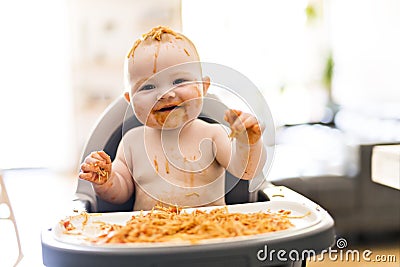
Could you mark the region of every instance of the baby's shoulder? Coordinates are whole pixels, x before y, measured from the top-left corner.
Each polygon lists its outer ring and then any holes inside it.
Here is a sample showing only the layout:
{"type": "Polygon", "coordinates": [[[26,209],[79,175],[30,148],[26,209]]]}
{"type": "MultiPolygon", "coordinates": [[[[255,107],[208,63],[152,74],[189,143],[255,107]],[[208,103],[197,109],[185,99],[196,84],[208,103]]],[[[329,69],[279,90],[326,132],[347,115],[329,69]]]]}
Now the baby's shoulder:
{"type": "Polygon", "coordinates": [[[122,132],[123,137],[121,138],[124,139],[134,139],[138,138],[143,137],[144,133],[144,126],[139,126],[122,132]]]}
{"type": "Polygon", "coordinates": [[[208,122],[201,119],[196,119],[193,124],[193,126],[196,130],[201,131],[204,133],[213,134],[219,134],[227,132],[227,130],[228,128],[222,124],[217,122],[208,122]]]}

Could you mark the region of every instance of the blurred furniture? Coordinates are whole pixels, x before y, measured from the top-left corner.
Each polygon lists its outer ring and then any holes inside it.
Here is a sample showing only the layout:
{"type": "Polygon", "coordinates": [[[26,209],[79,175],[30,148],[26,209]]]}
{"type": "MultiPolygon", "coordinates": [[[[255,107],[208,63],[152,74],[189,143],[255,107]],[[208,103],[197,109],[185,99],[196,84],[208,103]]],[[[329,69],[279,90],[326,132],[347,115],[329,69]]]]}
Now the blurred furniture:
{"type": "MultiPolygon", "coordinates": [[[[321,169],[314,174],[304,166],[304,175],[285,177],[275,177],[273,181],[274,185],[283,185],[300,193],[318,203],[330,213],[335,221],[336,231],[339,236],[343,236],[359,238],[366,238],[384,233],[400,233],[400,191],[374,182],[371,178],[371,168],[372,156],[374,148],[393,143],[363,143],[354,138],[349,137],[348,133],[338,128],[319,125],[310,125],[301,127],[313,128],[317,131],[321,131],[321,127],[325,128],[322,135],[326,136],[334,132],[336,133],[331,140],[325,140],[317,145],[321,152],[321,158],[331,154],[330,158],[318,160],[318,155],[314,160],[317,166],[328,165],[332,162],[339,162],[335,170],[328,168],[325,172],[321,169]],[[341,149],[347,146],[351,143],[352,149],[341,149]]],[[[311,147],[307,149],[302,146],[303,150],[299,152],[298,158],[305,157],[314,151],[311,147]]],[[[291,129],[286,129],[277,135],[280,142],[285,143],[286,131],[291,129]]],[[[287,169],[291,168],[292,161],[286,161],[287,169]]],[[[308,145],[319,142],[316,137],[308,145]]],[[[299,137],[297,142],[302,142],[304,138],[299,137]]],[[[295,146],[293,142],[288,146],[295,146]]]]}
{"type": "Polygon", "coordinates": [[[374,182],[382,184],[400,190],[400,145],[381,145],[373,147],[372,162],[372,179],[374,182]]]}

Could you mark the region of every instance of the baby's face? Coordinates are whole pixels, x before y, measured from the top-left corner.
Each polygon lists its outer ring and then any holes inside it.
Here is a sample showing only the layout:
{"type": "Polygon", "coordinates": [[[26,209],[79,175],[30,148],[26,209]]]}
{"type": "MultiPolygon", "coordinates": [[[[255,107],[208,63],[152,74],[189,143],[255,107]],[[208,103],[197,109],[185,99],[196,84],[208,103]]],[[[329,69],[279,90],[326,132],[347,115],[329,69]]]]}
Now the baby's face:
{"type": "Polygon", "coordinates": [[[197,54],[191,44],[186,39],[177,39],[173,36],[169,36],[169,40],[160,42],[153,40],[148,43],[141,44],[135,49],[134,57],[129,59],[128,64],[128,70],[130,74],[131,93],[131,97],[135,113],[138,119],[144,124],[150,127],[160,129],[173,129],[181,127],[186,122],[195,118],[200,114],[202,107],[202,102],[203,88],[200,63],[195,63],[183,64],[185,63],[198,61],[197,54]]]}

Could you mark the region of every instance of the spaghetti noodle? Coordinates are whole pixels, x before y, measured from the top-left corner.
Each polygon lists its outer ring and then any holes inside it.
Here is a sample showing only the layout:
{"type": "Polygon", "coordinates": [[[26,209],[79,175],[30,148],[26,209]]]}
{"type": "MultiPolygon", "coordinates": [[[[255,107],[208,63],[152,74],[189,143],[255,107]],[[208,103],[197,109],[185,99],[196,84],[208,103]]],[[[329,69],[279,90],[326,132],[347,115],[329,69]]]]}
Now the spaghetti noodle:
{"type": "Polygon", "coordinates": [[[290,211],[282,210],[274,213],[268,212],[246,213],[229,213],[227,207],[214,209],[208,212],[197,209],[190,213],[175,207],[157,207],[146,214],[142,212],[138,215],[133,217],[124,225],[118,225],[101,222],[96,222],[99,226],[103,234],[88,239],[94,243],[101,244],[108,243],[112,244],[125,243],[143,243],[166,242],[187,242],[196,243],[202,240],[218,238],[226,238],[242,236],[247,236],[284,230],[293,226],[289,219],[290,211]]]}

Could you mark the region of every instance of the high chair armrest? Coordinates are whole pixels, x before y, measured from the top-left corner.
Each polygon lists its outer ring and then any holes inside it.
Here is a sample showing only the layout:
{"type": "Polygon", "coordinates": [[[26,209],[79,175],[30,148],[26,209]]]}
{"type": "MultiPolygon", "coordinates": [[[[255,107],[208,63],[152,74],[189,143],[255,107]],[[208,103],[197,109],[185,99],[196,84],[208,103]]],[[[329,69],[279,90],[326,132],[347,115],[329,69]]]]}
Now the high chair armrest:
{"type": "Polygon", "coordinates": [[[82,211],[93,212],[92,210],[90,201],[87,200],[75,199],[72,204],[74,210],[82,211]]]}
{"type": "Polygon", "coordinates": [[[72,209],[75,210],[79,211],[96,212],[96,200],[89,197],[88,195],[76,193],[72,201],[72,209]]]}

